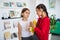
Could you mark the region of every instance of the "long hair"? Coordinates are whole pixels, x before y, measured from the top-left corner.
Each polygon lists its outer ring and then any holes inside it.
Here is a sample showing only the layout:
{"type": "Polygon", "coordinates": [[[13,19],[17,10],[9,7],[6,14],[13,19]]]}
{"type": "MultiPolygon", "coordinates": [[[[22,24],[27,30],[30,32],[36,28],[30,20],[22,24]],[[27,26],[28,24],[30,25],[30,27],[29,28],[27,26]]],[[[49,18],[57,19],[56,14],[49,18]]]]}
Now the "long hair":
{"type": "Polygon", "coordinates": [[[46,12],[46,14],[49,18],[46,6],[43,4],[39,4],[39,6],[38,4],[36,8],[39,9],[43,9],[44,12],[46,12]]]}

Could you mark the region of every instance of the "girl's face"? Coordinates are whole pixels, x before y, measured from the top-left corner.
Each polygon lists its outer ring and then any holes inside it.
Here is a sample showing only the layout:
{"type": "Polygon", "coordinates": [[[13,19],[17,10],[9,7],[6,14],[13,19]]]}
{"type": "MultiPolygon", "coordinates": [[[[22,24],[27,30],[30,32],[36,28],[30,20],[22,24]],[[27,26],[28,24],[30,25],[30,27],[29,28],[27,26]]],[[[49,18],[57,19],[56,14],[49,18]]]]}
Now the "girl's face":
{"type": "Polygon", "coordinates": [[[43,13],[43,9],[40,9],[36,8],[37,15],[40,16],[38,17],[42,16],[43,13]]]}
{"type": "Polygon", "coordinates": [[[31,11],[27,10],[23,13],[22,14],[24,18],[28,18],[30,13],[30,12],[31,11]]]}

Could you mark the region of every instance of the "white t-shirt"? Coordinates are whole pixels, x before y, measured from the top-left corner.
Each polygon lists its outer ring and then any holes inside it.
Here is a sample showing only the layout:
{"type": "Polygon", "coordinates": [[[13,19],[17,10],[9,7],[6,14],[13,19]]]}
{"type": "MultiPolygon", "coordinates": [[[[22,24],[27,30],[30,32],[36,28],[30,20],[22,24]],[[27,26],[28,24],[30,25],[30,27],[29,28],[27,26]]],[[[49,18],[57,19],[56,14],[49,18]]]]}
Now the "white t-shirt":
{"type": "Polygon", "coordinates": [[[22,28],[22,37],[27,37],[31,36],[31,32],[28,31],[28,29],[30,22],[29,20],[25,21],[22,20],[22,17],[21,20],[19,22],[22,28]]]}

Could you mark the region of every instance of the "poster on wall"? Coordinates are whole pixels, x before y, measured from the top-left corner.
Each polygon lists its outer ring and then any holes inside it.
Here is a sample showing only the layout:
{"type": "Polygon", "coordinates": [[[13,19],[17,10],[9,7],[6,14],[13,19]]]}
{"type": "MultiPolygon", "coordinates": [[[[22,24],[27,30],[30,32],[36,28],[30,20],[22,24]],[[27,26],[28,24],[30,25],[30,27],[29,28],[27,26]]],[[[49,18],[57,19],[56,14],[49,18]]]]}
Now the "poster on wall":
{"type": "Polygon", "coordinates": [[[14,40],[14,38],[18,38],[18,34],[19,33],[15,32],[12,33],[7,31],[5,32],[4,33],[4,40],[14,40]]]}
{"type": "Polygon", "coordinates": [[[11,37],[11,33],[9,32],[5,32],[4,35],[4,40],[10,40],[11,39],[10,35],[11,37]]]}
{"type": "Polygon", "coordinates": [[[22,7],[26,6],[26,3],[22,2],[24,3],[20,2],[15,3],[17,4],[17,7],[22,7]]]}
{"type": "Polygon", "coordinates": [[[56,4],[56,0],[49,0],[49,8],[52,9],[50,8],[54,9],[56,4]]]}
{"type": "Polygon", "coordinates": [[[10,21],[4,21],[4,29],[11,29],[11,25],[10,21]]]}
{"type": "Polygon", "coordinates": [[[14,8],[25,7],[26,6],[26,2],[2,2],[2,5],[0,5],[4,8],[14,8]]]}
{"type": "Polygon", "coordinates": [[[13,21],[13,28],[18,28],[18,22],[17,21],[13,21]]]}
{"type": "Polygon", "coordinates": [[[16,18],[20,17],[20,15],[19,11],[14,10],[10,10],[9,12],[10,18],[16,18]]]}
{"type": "Polygon", "coordinates": [[[8,7],[10,6],[10,4],[6,2],[4,2],[3,6],[8,7]]]}
{"type": "Polygon", "coordinates": [[[8,9],[3,9],[1,13],[2,13],[2,17],[0,18],[5,19],[11,19],[20,18],[20,10],[8,9]]]}
{"type": "Polygon", "coordinates": [[[11,17],[15,16],[15,12],[13,10],[9,11],[10,18],[11,17]]]}

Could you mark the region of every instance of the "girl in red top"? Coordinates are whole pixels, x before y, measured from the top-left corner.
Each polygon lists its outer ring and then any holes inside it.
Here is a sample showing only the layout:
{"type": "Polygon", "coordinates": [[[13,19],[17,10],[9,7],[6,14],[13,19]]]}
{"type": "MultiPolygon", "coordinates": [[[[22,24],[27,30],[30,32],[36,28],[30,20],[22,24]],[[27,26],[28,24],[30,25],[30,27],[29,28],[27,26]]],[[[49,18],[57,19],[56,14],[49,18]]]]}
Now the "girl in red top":
{"type": "Polygon", "coordinates": [[[30,23],[32,27],[33,27],[36,34],[39,40],[48,40],[49,31],[50,27],[50,19],[49,19],[47,10],[44,4],[40,4],[36,7],[36,11],[39,18],[38,19],[36,27],[33,23],[33,22],[30,23]]]}

